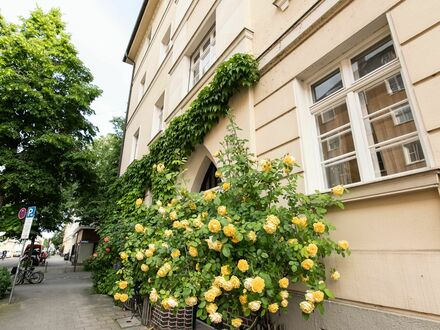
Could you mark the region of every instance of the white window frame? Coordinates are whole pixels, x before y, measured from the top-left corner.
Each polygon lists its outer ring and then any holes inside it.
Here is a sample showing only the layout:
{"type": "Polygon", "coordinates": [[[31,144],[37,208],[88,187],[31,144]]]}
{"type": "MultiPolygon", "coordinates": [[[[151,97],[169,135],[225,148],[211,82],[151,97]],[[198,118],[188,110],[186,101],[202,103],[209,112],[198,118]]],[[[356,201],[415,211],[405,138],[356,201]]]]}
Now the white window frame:
{"type": "Polygon", "coordinates": [[[136,159],[138,153],[139,145],[139,140],[140,128],[138,128],[132,137],[132,141],[130,157],[130,163],[136,159]]]}
{"type": "Polygon", "coordinates": [[[164,130],[164,110],[165,96],[165,92],[163,92],[157,101],[154,106],[153,112],[152,123],[151,136],[151,140],[152,140],[160,133],[164,130]]]}
{"type": "Polygon", "coordinates": [[[190,57],[190,82],[189,87],[192,88],[203,76],[210,68],[214,62],[215,56],[216,34],[216,25],[214,24],[197,47],[190,57]],[[202,59],[208,56],[208,62],[202,67],[202,59]],[[194,74],[194,68],[198,68],[198,76],[196,80],[194,74]],[[209,39],[209,46],[204,52],[203,47],[209,39]],[[194,58],[198,55],[197,61],[194,58]]]}
{"type": "MultiPolygon", "coordinates": [[[[390,34],[389,29],[385,28],[368,38],[359,46],[346,53],[341,57],[333,61],[325,68],[307,79],[296,78],[292,84],[298,111],[298,122],[302,146],[302,155],[305,172],[305,187],[308,194],[316,190],[329,191],[326,183],[324,163],[329,161],[323,161],[321,147],[319,142],[316,115],[321,112],[330,109],[335,104],[345,101],[347,105],[355,150],[351,156],[344,154],[343,161],[347,161],[353,157],[357,159],[360,181],[346,186],[349,187],[362,185],[367,183],[381,181],[424,171],[432,167],[432,161],[426,138],[426,132],[421,125],[417,106],[414,101],[414,93],[411,88],[411,84],[407,77],[407,71],[404,67],[404,63],[401,59],[401,51],[393,33],[392,35],[393,43],[396,54],[396,58],[375,70],[355,81],[351,63],[351,59],[381,40],[390,34]],[[373,156],[370,152],[375,146],[368,141],[370,134],[366,131],[370,129],[364,122],[361,104],[358,93],[399,72],[402,77],[407,95],[407,101],[411,109],[416,127],[414,134],[420,142],[426,163],[426,167],[394,174],[382,177],[377,175],[378,171],[378,161],[373,161],[373,156]],[[337,69],[341,72],[343,87],[331,95],[314,103],[311,87],[314,83],[337,69]],[[317,176],[316,173],[323,173],[317,176]]],[[[397,138],[396,144],[410,136],[405,135],[397,138]]],[[[338,163],[336,158],[332,159],[332,163],[338,163]]],[[[390,140],[386,146],[390,146],[390,140]]]]}
{"type": "Polygon", "coordinates": [[[410,105],[405,102],[404,105],[401,106],[397,108],[391,110],[391,114],[393,121],[394,125],[396,126],[413,121],[414,121],[414,117],[412,113],[412,111],[410,105]],[[401,120],[399,116],[398,118],[398,113],[400,112],[404,112],[408,107],[410,110],[411,115],[411,119],[405,119],[401,120]]]}
{"type": "MultiPolygon", "coordinates": [[[[417,141],[421,145],[420,141],[419,140],[416,140],[412,141],[402,145],[403,153],[405,158],[405,162],[407,166],[413,165],[414,164],[425,161],[425,157],[420,159],[414,160],[416,161],[411,160],[411,157],[410,152],[408,146],[410,145],[414,145],[417,141]]],[[[423,147],[422,149],[422,154],[423,152],[423,147]]],[[[419,154],[418,156],[420,156],[419,154]]]]}

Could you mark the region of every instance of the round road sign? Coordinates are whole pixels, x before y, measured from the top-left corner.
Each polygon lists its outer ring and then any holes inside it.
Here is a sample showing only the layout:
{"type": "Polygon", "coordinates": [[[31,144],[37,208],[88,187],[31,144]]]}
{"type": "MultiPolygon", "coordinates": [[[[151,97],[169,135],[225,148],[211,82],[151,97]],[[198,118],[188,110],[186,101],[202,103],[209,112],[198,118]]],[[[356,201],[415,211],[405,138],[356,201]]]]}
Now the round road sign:
{"type": "Polygon", "coordinates": [[[27,211],[26,208],[22,208],[19,210],[18,217],[20,219],[24,219],[26,215],[27,211]]]}

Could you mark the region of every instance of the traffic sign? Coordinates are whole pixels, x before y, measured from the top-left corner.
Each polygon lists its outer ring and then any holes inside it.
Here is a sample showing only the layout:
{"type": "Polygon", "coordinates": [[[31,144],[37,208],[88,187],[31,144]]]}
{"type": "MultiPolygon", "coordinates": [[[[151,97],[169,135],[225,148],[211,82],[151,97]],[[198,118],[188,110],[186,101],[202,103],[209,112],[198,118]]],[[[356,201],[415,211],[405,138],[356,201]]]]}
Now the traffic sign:
{"type": "Polygon", "coordinates": [[[21,235],[21,239],[28,239],[32,225],[32,223],[36,213],[36,207],[34,206],[27,208],[27,212],[25,222],[23,226],[22,234],[21,235]]]}
{"type": "Polygon", "coordinates": [[[25,218],[27,212],[26,208],[22,208],[19,210],[18,217],[18,218],[22,220],[23,219],[25,218]]]}

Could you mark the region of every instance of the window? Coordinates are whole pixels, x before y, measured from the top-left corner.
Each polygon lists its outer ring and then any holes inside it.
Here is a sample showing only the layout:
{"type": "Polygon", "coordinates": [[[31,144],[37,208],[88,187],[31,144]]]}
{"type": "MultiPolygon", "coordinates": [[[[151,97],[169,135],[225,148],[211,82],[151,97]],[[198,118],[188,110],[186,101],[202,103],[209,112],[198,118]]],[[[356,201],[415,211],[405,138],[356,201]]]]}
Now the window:
{"type": "Polygon", "coordinates": [[[138,151],[139,137],[139,129],[138,129],[133,136],[132,141],[131,151],[130,158],[130,162],[131,162],[136,159],[138,151]]]}
{"type": "Polygon", "coordinates": [[[146,77],[146,73],[145,72],[141,79],[139,88],[138,97],[138,104],[141,101],[143,96],[145,92],[146,77]]]}
{"type": "Polygon", "coordinates": [[[163,130],[163,122],[164,102],[164,93],[162,93],[162,94],[157,101],[154,108],[153,113],[152,127],[151,138],[152,139],[159,133],[163,130]]]}
{"type": "Polygon", "coordinates": [[[403,145],[403,148],[405,156],[405,160],[407,165],[411,165],[415,163],[424,161],[424,156],[423,151],[421,145],[419,141],[416,141],[403,145]]]}
{"type": "Polygon", "coordinates": [[[162,44],[161,57],[162,59],[165,58],[166,54],[167,54],[171,47],[171,26],[169,26],[162,39],[161,44],[162,44]]]}
{"type": "Polygon", "coordinates": [[[191,87],[195,85],[200,79],[208,70],[213,62],[214,59],[215,41],[216,34],[214,26],[194,52],[191,57],[190,82],[191,87]]]}
{"type": "MultiPolygon", "coordinates": [[[[309,86],[311,104],[305,112],[308,119],[312,117],[315,127],[311,130],[317,133],[317,147],[308,156],[316,159],[319,153],[322,178],[314,181],[310,190],[328,188],[340,184],[346,185],[363,182],[370,182],[380,178],[426,167],[427,165],[413,113],[400,70],[400,65],[391,38],[386,37],[352,58],[342,58],[337,62],[338,67],[322,78],[315,79],[309,86]]],[[[311,170],[310,176],[315,175],[316,171],[311,170]]],[[[307,133],[309,137],[313,137],[314,133],[307,133]]],[[[312,159],[308,164],[316,162],[312,159]]]]}
{"type": "Polygon", "coordinates": [[[219,183],[219,179],[215,176],[215,174],[217,170],[216,166],[211,162],[205,175],[201,186],[200,191],[204,191],[217,187],[219,183]]]}

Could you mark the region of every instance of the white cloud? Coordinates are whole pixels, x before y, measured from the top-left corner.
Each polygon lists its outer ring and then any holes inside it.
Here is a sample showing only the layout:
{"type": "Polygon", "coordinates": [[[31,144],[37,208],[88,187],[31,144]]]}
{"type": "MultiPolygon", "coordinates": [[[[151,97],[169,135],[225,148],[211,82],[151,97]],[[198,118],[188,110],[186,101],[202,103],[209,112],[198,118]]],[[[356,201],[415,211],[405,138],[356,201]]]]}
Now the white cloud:
{"type": "Polygon", "coordinates": [[[99,126],[100,134],[104,135],[112,131],[112,127],[109,121],[113,116],[124,116],[128,99],[128,95],[131,76],[131,66],[121,61],[127,45],[141,5],[142,0],[21,0],[0,0],[0,13],[9,21],[18,22],[18,16],[26,17],[37,5],[46,11],[54,7],[60,8],[67,26],[67,30],[72,36],[72,40],[79,52],[79,56],[94,75],[94,83],[103,90],[103,95],[91,105],[97,114],[90,119],[94,125],[99,126]]]}

